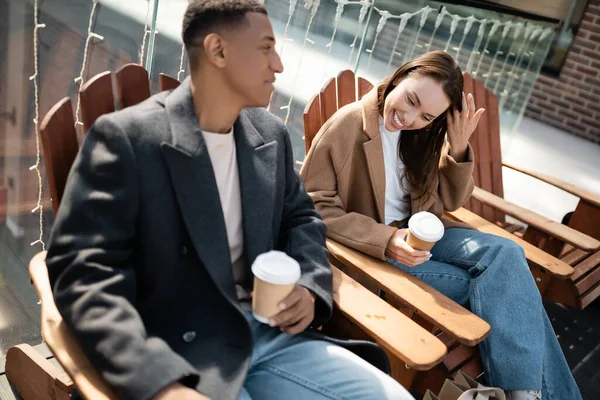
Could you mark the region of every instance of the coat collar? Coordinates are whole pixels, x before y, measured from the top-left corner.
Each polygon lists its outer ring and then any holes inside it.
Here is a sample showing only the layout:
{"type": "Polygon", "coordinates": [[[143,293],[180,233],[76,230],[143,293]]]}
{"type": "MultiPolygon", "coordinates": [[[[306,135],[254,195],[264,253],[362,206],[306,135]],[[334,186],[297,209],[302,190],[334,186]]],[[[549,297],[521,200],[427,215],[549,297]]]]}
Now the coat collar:
{"type": "MultiPolygon", "coordinates": [[[[363,144],[368,167],[371,184],[376,202],[379,220],[381,222],[385,222],[385,199],[386,185],[384,160],[380,129],[377,85],[361,98],[362,108],[362,114],[363,130],[365,134],[370,140],[363,144]]],[[[423,197],[417,197],[413,190],[409,188],[411,199],[411,213],[413,214],[426,209],[435,200],[434,195],[427,199],[423,197]]]]}
{"type": "MultiPolygon", "coordinates": [[[[214,172],[206,144],[195,112],[189,78],[188,78],[167,97],[165,103],[171,134],[171,141],[161,143],[161,149],[172,181],[175,194],[186,227],[197,254],[217,286],[226,298],[237,304],[225,222],[214,172]]],[[[245,258],[249,264],[262,252],[267,251],[272,244],[270,227],[274,200],[277,147],[277,142],[266,143],[243,110],[234,124],[234,133],[241,194],[245,252],[245,258]]]]}

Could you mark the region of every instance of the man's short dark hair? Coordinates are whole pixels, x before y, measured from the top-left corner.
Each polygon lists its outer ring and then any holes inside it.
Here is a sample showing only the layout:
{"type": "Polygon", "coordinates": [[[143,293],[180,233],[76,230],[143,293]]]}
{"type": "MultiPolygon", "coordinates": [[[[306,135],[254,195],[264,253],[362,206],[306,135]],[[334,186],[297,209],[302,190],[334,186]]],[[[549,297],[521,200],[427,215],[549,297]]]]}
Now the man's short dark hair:
{"type": "Polygon", "coordinates": [[[184,44],[192,62],[195,62],[191,49],[201,49],[204,38],[209,34],[215,32],[217,28],[232,28],[247,23],[246,14],[250,12],[256,12],[268,15],[265,6],[257,0],[192,0],[188,6],[184,16],[182,34],[184,44]]]}

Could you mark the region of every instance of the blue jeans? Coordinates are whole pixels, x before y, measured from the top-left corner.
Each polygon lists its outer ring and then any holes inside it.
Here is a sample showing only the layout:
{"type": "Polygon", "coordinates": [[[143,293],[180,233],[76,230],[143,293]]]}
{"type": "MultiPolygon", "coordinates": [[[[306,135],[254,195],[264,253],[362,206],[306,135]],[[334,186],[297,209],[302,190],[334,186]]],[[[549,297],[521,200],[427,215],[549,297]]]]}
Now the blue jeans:
{"type": "Polygon", "coordinates": [[[446,230],[444,236],[431,250],[432,256],[429,261],[411,268],[390,260],[393,264],[417,277],[463,306],[470,306],[471,311],[486,321],[491,325],[491,333],[479,346],[488,385],[508,390],[542,390],[542,399],[547,400],[576,400],[582,398],[568,366],[542,303],[541,297],[528,266],[523,249],[512,241],[493,235],[466,229],[452,228],[446,230]]]}
{"type": "Polygon", "coordinates": [[[337,400],[354,399],[389,399],[414,399],[403,387],[389,376],[346,349],[330,343],[305,337],[301,334],[297,335],[288,335],[255,320],[249,311],[247,315],[252,331],[254,347],[251,362],[243,388],[238,400],[276,400],[333,399],[337,400]]]}

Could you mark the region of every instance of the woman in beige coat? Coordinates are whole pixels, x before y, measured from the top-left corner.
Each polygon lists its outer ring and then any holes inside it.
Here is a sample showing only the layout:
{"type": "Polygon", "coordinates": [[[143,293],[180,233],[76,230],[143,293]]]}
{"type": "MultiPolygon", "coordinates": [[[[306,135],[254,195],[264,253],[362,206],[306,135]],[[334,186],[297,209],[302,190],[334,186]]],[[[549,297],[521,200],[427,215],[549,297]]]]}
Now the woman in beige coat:
{"type": "Polygon", "coordinates": [[[505,389],[511,399],[582,399],[568,367],[545,311],[522,249],[510,240],[477,231],[444,219],[445,234],[430,251],[416,251],[406,243],[408,218],[421,211],[428,211],[441,218],[444,211],[452,211],[462,206],[473,190],[473,151],[468,142],[484,110],[476,110],[472,94],[464,95],[461,71],[454,59],[445,52],[432,52],[421,56],[405,64],[361,100],[343,107],[324,124],[314,140],[301,171],[306,187],[328,228],[328,237],[389,263],[416,276],[489,322],[492,328],[490,335],[479,345],[488,384],[505,389]]]}

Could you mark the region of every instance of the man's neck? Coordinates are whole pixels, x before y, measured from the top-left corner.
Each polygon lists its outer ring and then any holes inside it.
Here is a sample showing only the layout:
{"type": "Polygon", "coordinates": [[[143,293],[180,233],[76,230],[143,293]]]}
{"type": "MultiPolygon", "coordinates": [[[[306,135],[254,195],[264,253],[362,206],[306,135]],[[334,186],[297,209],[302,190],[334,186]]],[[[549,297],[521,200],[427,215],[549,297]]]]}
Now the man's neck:
{"type": "Polygon", "coordinates": [[[191,79],[191,87],[194,104],[195,113],[198,119],[201,130],[216,133],[229,133],[242,108],[238,103],[237,99],[233,98],[229,88],[225,87],[219,78],[203,76],[199,74],[191,79]]]}

